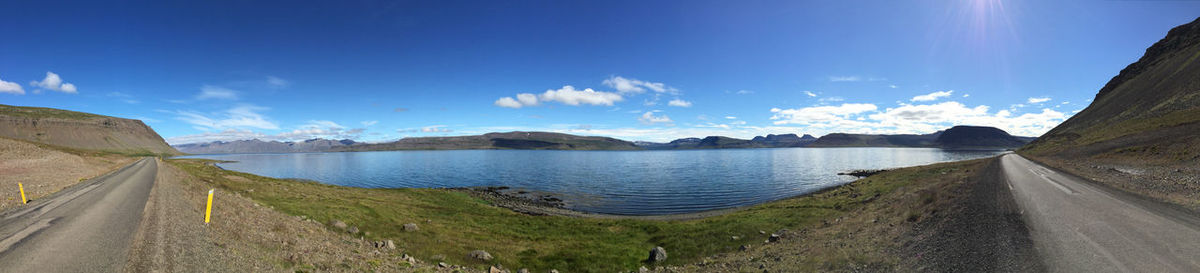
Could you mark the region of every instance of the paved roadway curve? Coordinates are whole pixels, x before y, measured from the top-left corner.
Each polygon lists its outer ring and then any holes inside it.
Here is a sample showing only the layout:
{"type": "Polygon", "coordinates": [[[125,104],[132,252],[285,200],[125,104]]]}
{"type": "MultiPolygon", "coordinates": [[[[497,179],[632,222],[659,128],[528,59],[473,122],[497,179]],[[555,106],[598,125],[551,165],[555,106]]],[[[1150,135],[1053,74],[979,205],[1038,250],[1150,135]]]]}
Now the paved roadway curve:
{"type": "Polygon", "coordinates": [[[1034,245],[1049,271],[1057,272],[1200,272],[1200,217],[1176,208],[1096,185],[1077,177],[1057,172],[1030,161],[1016,154],[1007,154],[1001,157],[1003,171],[1030,230],[1034,245]]]}
{"type": "Polygon", "coordinates": [[[117,171],[79,184],[0,215],[0,271],[7,272],[116,272],[122,270],[126,262],[126,257],[156,176],[157,164],[153,158],[144,158],[117,171]]]}

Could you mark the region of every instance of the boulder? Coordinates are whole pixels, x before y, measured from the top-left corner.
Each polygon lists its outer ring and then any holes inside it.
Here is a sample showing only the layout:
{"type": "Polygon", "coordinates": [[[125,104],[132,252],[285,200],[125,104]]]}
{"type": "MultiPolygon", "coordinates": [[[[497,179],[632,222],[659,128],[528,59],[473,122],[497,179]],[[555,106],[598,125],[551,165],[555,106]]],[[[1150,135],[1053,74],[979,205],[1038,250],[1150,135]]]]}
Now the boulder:
{"type": "Polygon", "coordinates": [[[504,273],[505,271],[495,266],[490,266],[488,270],[488,273],[504,273]]]}
{"type": "Polygon", "coordinates": [[[351,227],[345,231],[349,232],[347,233],[355,234],[359,233],[359,229],[355,226],[353,227],[351,227]]]}
{"type": "Polygon", "coordinates": [[[552,269],[548,272],[551,273],[559,273],[559,271],[555,269],[552,269]]]}
{"type": "Polygon", "coordinates": [[[384,247],[388,249],[395,249],[396,247],[393,241],[391,240],[386,240],[384,243],[384,247]]]}
{"type": "Polygon", "coordinates": [[[780,240],[780,235],[772,233],[768,238],[767,242],[776,242],[780,240]]]}
{"type": "Polygon", "coordinates": [[[660,246],[656,246],[656,247],[650,250],[650,254],[648,260],[648,261],[652,263],[656,262],[660,262],[664,261],[667,257],[667,253],[666,253],[665,249],[660,246]]]}
{"type": "Polygon", "coordinates": [[[339,220],[332,220],[329,225],[339,229],[345,230],[348,226],[347,224],[339,220]]]}
{"type": "Polygon", "coordinates": [[[493,259],[493,256],[487,252],[483,250],[475,250],[468,253],[468,257],[474,259],[482,261],[489,261],[493,259]]]}
{"type": "Polygon", "coordinates": [[[525,268],[522,268],[518,270],[517,273],[530,273],[530,271],[529,270],[525,268]]]}
{"type": "Polygon", "coordinates": [[[403,224],[403,230],[407,232],[410,232],[419,231],[419,227],[414,223],[403,224]]]}

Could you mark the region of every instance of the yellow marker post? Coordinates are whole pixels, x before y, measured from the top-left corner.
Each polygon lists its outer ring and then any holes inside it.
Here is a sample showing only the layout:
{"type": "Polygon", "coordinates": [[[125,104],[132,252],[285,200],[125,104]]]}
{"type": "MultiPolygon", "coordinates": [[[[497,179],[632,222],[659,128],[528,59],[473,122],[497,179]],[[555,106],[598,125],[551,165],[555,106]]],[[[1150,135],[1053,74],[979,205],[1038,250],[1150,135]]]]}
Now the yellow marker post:
{"type": "Polygon", "coordinates": [[[23,204],[27,204],[27,200],[23,189],[23,185],[22,183],[18,183],[20,192],[22,199],[23,204]]]}
{"type": "Polygon", "coordinates": [[[213,196],[214,191],[211,188],[208,194],[206,209],[204,222],[206,223],[204,224],[208,224],[210,220],[211,211],[213,196]]]}

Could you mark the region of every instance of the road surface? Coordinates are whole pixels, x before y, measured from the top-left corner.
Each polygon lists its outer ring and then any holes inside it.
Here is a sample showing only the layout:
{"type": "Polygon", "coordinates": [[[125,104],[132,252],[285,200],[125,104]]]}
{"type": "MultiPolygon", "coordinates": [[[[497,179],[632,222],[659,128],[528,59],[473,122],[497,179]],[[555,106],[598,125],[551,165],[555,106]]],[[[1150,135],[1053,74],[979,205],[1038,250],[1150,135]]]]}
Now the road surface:
{"type": "Polygon", "coordinates": [[[1093,184],[1078,177],[1057,172],[1012,153],[1001,157],[1002,169],[1028,227],[1036,249],[1050,272],[1200,272],[1200,217],[1173,207],[1093,184]]]}
{"type": "Polygon", "coordinates": [[[7,272],[117,272],[123,269],[128,251],[137,229],[157,172],[157,165],[154,159],[144,158],[117,171],[76,185],[13,210],[0,214],[0,271],[7,272]]]}

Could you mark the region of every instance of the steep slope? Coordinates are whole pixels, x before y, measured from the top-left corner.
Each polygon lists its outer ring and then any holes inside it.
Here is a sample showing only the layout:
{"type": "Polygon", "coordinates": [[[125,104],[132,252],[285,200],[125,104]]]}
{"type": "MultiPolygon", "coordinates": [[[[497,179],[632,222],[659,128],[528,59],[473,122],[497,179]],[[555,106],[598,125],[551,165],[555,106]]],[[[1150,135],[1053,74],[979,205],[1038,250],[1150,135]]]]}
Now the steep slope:
{"type": "Polygon", "coordinates": [[[0,105],[0,137],[22,140],[70,148],[136,154],[180,154],[171,147],[154,131],[139,120],[127,119],[70,111],[47,108],[0,105]]]}
{"type": "Polygon", "coordinates": [[[1030,141],[1019,137],[1013,136],[1000,129],[992,127],[970,126],[956,126],[946,130],[935,139],[934,146],[945,148],[1016,148],[1024,145],[1030,141]]]}
{"type": "MultiPolygon", "coordinates": [[[[1066,152],[1074,156],[1089,156],[1106,152],[1117,147],[1103,143],[1121,142],[1126,139],[1144,138],[1145,134],[1163,133],[1200,122],[1200,47],[1200,18],[1192,22],[1175,28],[1168,32],[1167,36],[1147,49],[1145,55],[1136,62],[1126,67],[1103,87],[1089,106],[1036,140],[1026,151],[1035,154],[1066,152]]],[[[1149,145],[1154,140],[1144,139],[1118,146],[1149,145]]],[[[1189,154],[1196,155],[1200,150],[1191,149],[1189,154]]]]}
{"type": "Polygon", "coordinates": [[[1200,19],[1169,30],[1165,37],[1148,48],[1140,59],[1122,70],[1103,87],[1089,106],[1019,151],[1030,158],[1117,188],[1200,210],[1200,155],[1200,19]]]}
{"type": "Polygon", "coordinates": [[[544,132],[508,132],[469,136],[404,138],[394,142],[334,147],[333,151],[371,151],[394,150],[448,150],[471,149],[511,149],[534,150],[641,150],[639,147],[630,142],[607,137],[581,136],[567,134],[544,132]]]}
{"type": "Polygon", "coordinates": [[[182,152],[193,154],[218,154],[241,153],[282,153],[305,152],[323,152],[330,151],[345,146],[360,145],[364,144],[347,139],[341,140],[313,139],[297,142],[263,141],[254,138],[254,140],[222,141],[203,143],[184,144],[171,146],[182,152]]]}

